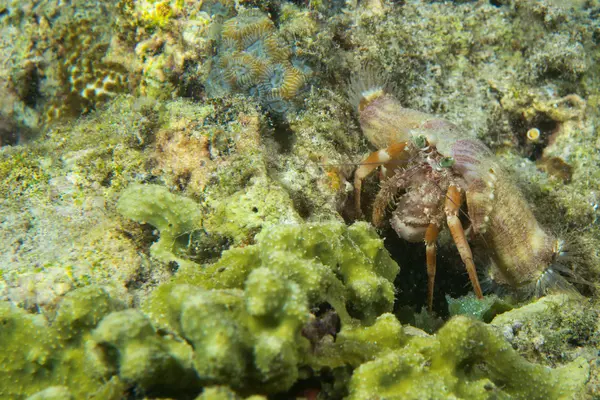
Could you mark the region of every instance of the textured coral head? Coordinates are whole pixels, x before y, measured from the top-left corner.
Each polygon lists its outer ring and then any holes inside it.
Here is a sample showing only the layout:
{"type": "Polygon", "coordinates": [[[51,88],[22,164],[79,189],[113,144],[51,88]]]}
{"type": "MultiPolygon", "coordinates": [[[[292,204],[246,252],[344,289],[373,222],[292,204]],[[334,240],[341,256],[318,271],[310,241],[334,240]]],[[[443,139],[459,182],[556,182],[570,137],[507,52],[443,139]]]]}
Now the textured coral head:
{"type": "Polygon", "coordinates": [[[229,55],[224,55],[221,60],[220,65],[223,70],[223,76],[225,79],[233,88],[245,90],[259,83],[259,82],[264,76],[267,68],[265,63],[250,54],[237,52],[229,55]]]}
{"type": "Polygon", "coordinates": [[[273,23],[266,14],[257,9],[252,9],[241,12],[237,17],[229,19],[224,23],[222,33],[223,39],[232,39],[238,42],[242,45],[246,44],[247,45],[255,42],[260,39],[265,37],[270,33],[274,31],[275,27],[273,23]]]}

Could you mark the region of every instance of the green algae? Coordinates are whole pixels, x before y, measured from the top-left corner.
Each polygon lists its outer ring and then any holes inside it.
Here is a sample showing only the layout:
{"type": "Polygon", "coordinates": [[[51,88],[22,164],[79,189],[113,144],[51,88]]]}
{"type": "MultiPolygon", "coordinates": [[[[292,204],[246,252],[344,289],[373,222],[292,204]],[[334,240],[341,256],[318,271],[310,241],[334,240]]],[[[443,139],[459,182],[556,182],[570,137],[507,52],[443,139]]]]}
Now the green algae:
{"type": "Polygon", "coordinates": [[[355,372],[350,382],[348,399],[370,399],[374,393],[392,399],[418,399],[423,397],[484,399],[499,398],[533,399],[566,398],[579,394],[588,377],[588,368],[585,360],[581,359],[569,366],[554,370],[525,361],[496,333],[483,324],[464,317],[453,318],[432,338],[414,338],[401,350],[389,351],[371,361],[362,364],[355,372]]]}
{"type": "Polygon", "coordinates": [[[121,398],[119,397],[101,397],[114,387],[119,387],[118,381],[105,381],[87,372],[86,356],[83,346],[91,330],[100,319],[113,311],[125,307],[121,302],[113,300],[104,289],[92,286],[69,293],[63,301],[64,307],[60,306],[51,325],[42,315],[32,315],[19,308],[12,306],[7,303],[0,303],[0,310],[3,329],[0,335],[0,343],[3,350],[0,361],[1,369],[0,398],[24,398],[50,386],[66,386],[75,398],[121,398]]]}
{"type": "Polygon", "coordinates": [[[446,299],[450,316],[461,315],[469,316],[487,323],[491,322],[496,315],[504,313],[512,309],[513,305],[493,294],[486,296],[482,299],[477,299],[474,294],[471,293],[460,298],[454,299],[447,295],[446,294],[446,299]]]}

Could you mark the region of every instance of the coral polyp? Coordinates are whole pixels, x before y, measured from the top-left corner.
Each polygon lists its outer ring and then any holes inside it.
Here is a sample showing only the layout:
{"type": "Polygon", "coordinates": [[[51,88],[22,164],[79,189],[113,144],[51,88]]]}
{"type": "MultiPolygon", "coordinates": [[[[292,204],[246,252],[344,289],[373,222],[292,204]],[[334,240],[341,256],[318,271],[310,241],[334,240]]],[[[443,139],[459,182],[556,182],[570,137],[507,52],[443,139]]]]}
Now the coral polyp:
{"type": "MultiPolygon", "coordinates": [[[[265,55],[274,62],[280,63],[284,63],[288,62],[291,52],[287,45],[279,38],[273,35],[269,35],[262,40],[262,46],[264,50],[265,55]]],[[[247,50],[249,52],[253,52],[253,47],[249,46],[247,50]]]]}
{"type": "Polygon", "coordinates": [[[104,37],[94,37],[90,30],[93,21],[84,20],[70,25],[61,33],[60,39],[56,45],[60,45],[67,54],[57,72],[57,80],[60,86],[56,94],[56,99],[50,103],[46,110],[46,121],[49,122],[55,119],[67,116],[76,116],[94,109],[94,108],[128,89],[130,84],[133,88],[135,82],[128,83],[129,71],[125,65],[115,62],[103,61],[104,57],[108,51],[109,45],[104,37]]]}
{"type": "Polygon", "coordinates": [[[297,94],[304,84],[304,78],[301,72],[294,67],[286,66],[280,64],[276,64],[269,67],[261,84],[259,84],[259,94],[266,99],[279,98],[286,100],[292,99],[297,94]]]}
{"type": "Polygon", "coordinates": [[[205,85],[210,96],[216,97],[228,92],[244,93],[257,98],[263,107],[276,113],[282,113],[294,107],[311,71],[277,32],[274,24],[268,16],[258,9],[248,9],[242,11],[235,17],[228,20],[223,23],[218,53],[214,58],[213,65],[219,69],[213,68],[205,85]],[[297,69],[295,65],[301,65],[302,69],[297,69]]]}
{"type": "Polygon", "coordinates": [[[263,38],[275,30],[274,24],[268,17],[268,16],[257,9],[249,9],[241,12],[235,17],[224,22],[222,30],[222,35],[224,39],[232,39],[239,42],[241,44],[246,44],[254,42],[263,38]]]}
{"type": "Polygon", "coordinates": [[[240,52],[224,56],[221,60],[221,68],[223,68],[223,76],[228,83],[234,88],[240,90],[245,90],[257,84],[265,74],[267,69],[266,64],[249,53],[238,53],[240,52]]]}

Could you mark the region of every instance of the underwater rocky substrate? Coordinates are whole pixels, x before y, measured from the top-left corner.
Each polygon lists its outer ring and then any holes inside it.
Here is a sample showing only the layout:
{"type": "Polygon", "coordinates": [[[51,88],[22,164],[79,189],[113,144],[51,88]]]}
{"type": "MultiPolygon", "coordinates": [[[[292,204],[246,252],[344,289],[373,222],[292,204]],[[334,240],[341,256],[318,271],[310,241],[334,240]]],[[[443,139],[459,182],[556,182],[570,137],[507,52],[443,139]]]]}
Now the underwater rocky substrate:
{"type": "MultiPolygon", "coordinates": [[[[100,286],[90,286],[67,293],[51,322],[3,302],[1,310],[2,371],[0,397],[56,398],[58,392],[66,398],[122,398],[127,393],[131,396],[186,398],[236,398],[240,396],[280,394],[303,387],[301,382],[312,382],[326,398],[368,399],[375,395],[401,399],[426,397],[484,399],[504,397],[528,399],[569,398],[581,394],[590,375],[587,363],[583,357],[553,369],[524,360],[495,328],[462,315],[452,318],[433,336],[401,322],[392,314],[395,296],[394,280],[400,271],[373,228],[361,221],[348,227],[338,222],[271,226],[258,233],[255,244],[225,251],[216,263],[208,265],[181,264],[171,280],[158,286],[139,309],[131,309],[100,286]],[[327,303],[331,310],[316,317],[312,312],[327,303]],[[339,321],[326,318],[334,312],[339,321]]],[[[146,207],[157,200],[145,200],[146,207]]]]}

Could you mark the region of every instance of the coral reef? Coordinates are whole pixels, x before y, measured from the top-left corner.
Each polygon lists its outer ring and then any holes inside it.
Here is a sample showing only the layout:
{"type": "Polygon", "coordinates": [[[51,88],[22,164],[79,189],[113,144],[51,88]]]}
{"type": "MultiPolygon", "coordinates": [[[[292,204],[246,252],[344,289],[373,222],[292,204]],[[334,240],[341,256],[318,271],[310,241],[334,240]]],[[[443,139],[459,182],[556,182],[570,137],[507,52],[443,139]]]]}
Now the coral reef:
{"type": "MultiPolygon", "coordinates": [[[[159,108],[156,104],[129,98],[116,101],[103,113],[87,119],[57,127],[44,139],[22,146],[5,147],[0,155],[0,192],[2,196],[0,242],[1,265],[0,296],[28,309],[39,311],[52,310],[63,295],[74,288],[91,284],[109,285],[120,289],[122,298],[128,298],[128,288],[147,267],[146,259],[127,238],[120,224],[105,211],[113,194],[119,191],[126,182],[145,172],[143,141],[147,138],[148,131],[157,124],[156,114],[159,108]],[[93,148],[88,146],[89,141],[96,142],[93,148]]],[[[152,274],[161,274],[162,267],[154,267],[152,274]]]]}
{"type": "Polygon", "coordinates": [[[368,323],[384,311],[391,311],[394,295],[392,282],[399,269],[383,248],[382,243],[365,223],[360,223],[347,228],[339,223],[306,225],[284,225],[265,229],[259,234],[255,245],[225,251],[218,262],[200,270],[196,267],[182,266],[174,277],[174,282],[158,288],[143,308],[158,325],[178,333],[193,345],[195,369],[205,384],[226,384],[238,389],[248,390],[260,382],[261,391],[278,392],[288,390],[298,379],[305,354],[310,348],[310,341],[302,336],[302,328],[309,320],[311,308],[327,303],[333,307],[344,323],[350,323],[352,315],[368,323]]]}
{"type": "Polygon", "coordinates": [[[112,375],[117,375],[124,384],[131,386],[135,385],[142,391],[159,395],[163,392],[170,393],[165,388],[178,387],[181,395],[188,393],[195,393],[200,389],[199,380],[191,365],[191,358],[192,350],[189,344],[167,336],[159,336],[146,316],[137,310],[131,309],[112,313],[102,320],[91,334],[91,340],[86,345],[88,362],[99,376],[109,380],[112,375]]]}
{"type": "Polygon", "coordinates": [[[11,1],[5,2],[4,15],[7,21],[2,24],[2,36],[17,41],[16,47],[8,46],[9,54],[4,54],[0,75],[0,84],[12,98],[14,107],[10,108],[10,103],[0,107],[7,115],[11,115],[24,126],[37,129],[42,123],[66,117],[78,116],[95,108],[118,94],[134,90],[139,80],[135,77],[136,65],[125,57],[130,47],[124,42],[116,40],[116,33],[120,29],[114,25],[116,1],[94,4],[81,0],[77,0],[64,7],[56,7],[52,2],[42,1],[21,2],[11,1]]]}
{"type": "MultiPolygon", "coordinates": [[[[588,297],[600,283],[600,216],[598,152],[599,98],[598,2],[544,0],[458,1],[232,1],[128,0],[94,1],[0,0],[0,348],[0,398],[236,398],[331,398],[597,398],[599,394],[597,298],[550,296],[529,304],[507,305],[502,296],[487,295],[482,302],[466,296],[459,261],[444,235],[439,238],[440,279],[436,289],[436,316],[421,311],[426,279],[420,251],[372,229],[349,210],[352,172],[369,149],[344,92],[344,81],[370,67],[381,70],[403,106],[442,116],[490,146],[521,190],[543,226],[565,240],[574,285],[588,297]],[[475,316],[484,322],[446,314],[443,294],[451,296],[448,313],[475,316]]],[[[378,190],[375,177],[365,183],[365,201],[378,190]]],[[[484,267],[488,249],[480,246],[476,263],[484,267]]]]}
{"type": "MultiPolygon", "coordinates": [[[[348,383],[348,398],[369,398],[374,394],[397,398],[418,398],[424,394],[488,399],[491,394],[521,398],[560,398],[576,396],[583,390],[589,371],[585,360],[581,358],[566,366],[554,370],[524,361],[500,335],[482,323],[462,317],[453,318],[434,336],[401,325],[391,313],[394,292],[390,285],[398,270],[371,228],[366,223],[358,223],[348,228],[339,223],[280,226],[262,230],[255,245],[226,251],[220,261],[203,269],[181,267],[171,282],[159,286],[142,308],[147,315],[135,309],[125,310],[103,290],[92,286],[75,291],[65,297],[52,321],[50,339],[68,344],[72,350],[63,354],[63,347],[49,345],[44,360],[61,360],[69,353],[70,363],[85,362],[89,372],[86,382],[104,393],[135,387],[140,393],[163,396],[194,395],[205,385],[225,384],[244,393],[275,393],[285,391],[305,375],[308,367],[316,375],[349,367],[356,368],[348,383]],[[338,332],[307,336],[303,327],[316,318],[310,311],[327,302],[340,317],[341,325],[338,332]]],[[[90,390],[90,386],[77,386],[76,375],[61,375],[69,364],[49,368],[61,377],[63,388],[48,388],[35,396],[51,396],[53,391],[67,391],[76,397],[80,390],[90,390]]],[[[4,388],[14,394],[33,393],[44,388],[47,381],[42,379],[36,386],[24,388],[8,384],[4,388]]],[[[18,326],[1,338],[7,349],[28,327],[18,326]]],[[[33,324],[34,318],[14,309],[5,316],[21,324],[33,324]]],[[[215,394],[236,396],[225,388],[209,388],[200,398],[215,394]]],[[[23,369],[8,370],[6,378],[10,380],[23,369]]],[[[31,339],[37,344],[47,336],[31,339]]],[[[337,377],[345,383],[344,373],[337,377]]],[[[46,324],[40,316],[37,323],[46,324]]]]}
{"type": "MultiPolygon", "coordinates": [[[[56,80],[56,93],[51,94],[53,99],[45,111],[46,120],[60,119],[69,116],[75,116],[87,112],[119,94],[130,90],[128,81],[133,81],[133,76],[129,76],[127,66],[118,62],[105,61],[109,45],[109,39],[97,34],[94,36],[91,28],[92,20],[72,21],[74,22],[65,26],[63,32],[53,39],[63,47],[64,59],[60,68],[56,71],[48,71],[47,74],[54,73],[52,78],[56,80]]],[[[51,42],[50,46],[58,45],[51,42]]]]}

